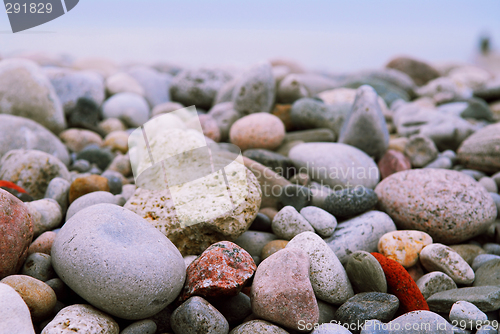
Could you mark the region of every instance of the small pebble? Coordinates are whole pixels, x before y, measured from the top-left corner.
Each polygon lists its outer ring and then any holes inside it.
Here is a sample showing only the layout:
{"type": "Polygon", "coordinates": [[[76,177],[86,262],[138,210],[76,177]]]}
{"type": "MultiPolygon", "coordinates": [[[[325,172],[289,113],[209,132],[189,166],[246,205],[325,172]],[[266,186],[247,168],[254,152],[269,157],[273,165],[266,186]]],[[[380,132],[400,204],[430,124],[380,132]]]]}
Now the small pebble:
{"type": "Polygon", "coordinates": [[[387,293],[387,281],[383,270],[380,264],[374,256],[367,252],[363,251],[356,251],[350,255],[345,268],[350,281],[356,291],[363,292],[378,292],[387,293]]]}
{"type": "Polygon", "coordinates": [[[155,334],[157,330],[157,326],[155,322],[151,320],[142,320],[133,323],[128,326],[121,331],[120,334],[155,334]]]}
{"type": "Polygon", "coordinates": [[[229,324],[222,314],[213,306],[204,299],[195,295],[187,300],[172,313],[171,320],[171,325],[175,334],[192,334],[203,333],[226,334],[229,332],[229,324]]]}
{"type": "Polygon", "coordinates": [[[390,232],[384,235],[379,239],[378,248],[379,253],[402,264],[406,268],[414,266],[418,261],[420,252],[424,247],[432,243],[432,238],[427,233],[418,231],[408,230],[402,230],[390,232]]]}
{"type": "Polygon", "coordinates": [[[488,262],[492,260],[500,260],[500,256],[491,254],[478,254],[480,255],[476,256],[471,266],[474,271],[476,271],[483,265],[488,262]]]}
{"type": "Polygon", "coordinates": [[[411,163],[408,157],[407,157],[401,152],[393,149],[389,149],[380,159],[378,163],[378,167],[380,171],[381,178],[383,179],[397,172],[411,169],[411,163]]]}
{"type": "Polygon", "coordinates": [[[241,118],[232,125],[229,134],[231,143],[235,144],[243,151],[253,148],[259,148],[273,150],[279,147],[283,142],[285,135],[285,128],[281,120],[277,117],[273,115],[265,113],[255,113],[241,118]]]}
{"type": "Polygon", "coordinates": [[[300,213],[311,225],[314,229],[317,234],[324,238],[330,237],[334,232],[337,225],[337,220],[333,215],[322,209],[314,206],[308,206],[301,209],[300,213]]]}
{"type": "Polygon", "coordinates": [[[44,282],[56,277],[51,261],[51,256],[46,254],[40,253],[34,253],[29,255],[25,262],[20,274],[32,277],[44,282]]]}
{"type": "Polygon", "coordinates": [[[419,135],[411,136],[405,147],[405,155],[409,157],[412,166],[416,168],[425,166],[437,158],[438,152],[436,146],[432,140],[427,137],[419,135]]]}
{"type": "Polygon", "coordinates": [[[290,184],[283,187],[282,192],[279,199],[280,203],[284,206],[292,206],[298,211],[310,204],[312,198],[312,194],[310,189],[306,187],[294,184],[290,184]]]}
{"type": "Polygon", "coordinates": [[[326,198],[324,205],[326,210],[336,217],[349,217],[358,215],[367,211],[373,207],[378,202],[377,194],[371,189],[360,186],[354,188],[335,191],[326,198]]]}
{"type": "Polygon", "coordinates": [[[291,206],[286,206],[278,212],[273,219],[272,224],[272,229],[274,234],[279,238],[287,240],[290,240],[297,235],[303,232],[309,231],[314,232],[314,229],[309,223],[296,209],[291,206]]]}
{"type": "Polygon", "coordinates": [[[69,191],[69,202],[70,204],[80,197],[89,193],[99,191],[104,191],[109,192],[108,179],[104,177],[97,175],[89,175],[91,176],[77,178],[71,185],[69,191]]]}
{"type": "Polygon", "coordinates": [[[470,330],[474,330],[477,329],[483,325],[487,319],[487,315],[476,307],[474,304],[464,301],[459,301],[454,303],[450,311],[449,317],[451,322],[453,322],[458,327],[466,328],[470,330]]]}
{"type": "Polygon", "coordinates": [[[261,252],[260,259],[262,261],[266,259],[268,257],[280,250],[285,248],[289,241],[285,240],[272,240],[263,247],[261,252]]]}
{"type": "Polygon", "coordinates": [[[35,253],[42,253],[50,255],[52,245],[55,239],[56,235],[57,234],[52,231],[48,231],[43,233],[37,238],[32,242],[28,249],[28,255],[35,253]]]}
{"type": "Polygon", "coordinates": [[[453,289],[457,289],[457,286],[453,279],[444,273],[439,271],[434,271],[424,275],[419,279],[416,282],[417,285],[425,299],[429,298],[432,295],[439,292],[453,289]]]}

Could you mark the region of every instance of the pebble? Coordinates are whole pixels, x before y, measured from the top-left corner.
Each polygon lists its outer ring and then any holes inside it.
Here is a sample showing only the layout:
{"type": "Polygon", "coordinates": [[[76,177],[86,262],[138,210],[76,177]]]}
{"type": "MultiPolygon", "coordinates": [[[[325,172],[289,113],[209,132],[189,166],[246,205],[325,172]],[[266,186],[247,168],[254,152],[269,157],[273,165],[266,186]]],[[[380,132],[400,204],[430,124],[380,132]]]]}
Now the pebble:
{"type": "Polygon", "coordinates": [[[99,131],[97,126],[102,117],[100,106],[93,101],[89,99],[84,98],[80,98],[77,102],[75,107],[71,111],[67,118],[68,118],[68,127],[73,128],[85,128],[91,130],[95,132],[99,131]]]}
{"type": "Polygon", "coordinates": [[[98,128],[100,133],[101,133],[105,136],[115,131],[124,131],[127,129],[126,128],[122,121],[121,121],[117,118],[108,118],[98,123],[98,128]]]}
{"type": "Polygon", "coordinates": [[[307,187],[294,184],[290,184],[283,187],[282,192],[279,198],[279,202],[284,206],[290,206],[294,207],[297,211],[302,209],[310,204],[312,198],[312,194],[311,190],[307,187]]]}
{"type": "Polygon", "coordinates": [[[314,329],[311,333],[312,334],[351,334],[354,333],[350,331],[344,327],[340,325],[333,323],[326,323],[328,324],[323,324],[314,329]]]}
{"type": "Polygon", "coordinates": [[[171,320],[171,325],[175,334],[193,334],[200,333],[227,334],[229,331],[229,324],[222,314],[213,306],[204,299],[198,296],[194,296],[187,300],[172,313],[171,320]]]}
{"type": "Polygon", "coordinates": [[[383,179],[397,172],[411,169],[411,163],[408,157],[405,156],[402,152],[391,149],[389,149],[380,159],[377,165],[380,171],[381,178],[383,179]]]}
{"type": "Polygon", "coordinates": [[[500,287],[492,286],[481,286],[479,287],[467,287],[442,291],[431,295],[427,300],[430,309],[436,312],[449,312],[456,301],[466,301],[472,303],[483,312],[495,311],[500,309],[500,287]]]}
{"type": "Polygon", "coordinates": [[[426,274],[419,278],[416,282],[417,285],[425,299],[427,299],[432,295],[439,292],[454,289],[458,289],[456,284],[451,277],[444,273],[439,271],[434,271],[426,274]]]}
{"type": "Polygon", "coordinates": [[[57,299],[55,293],[48,285],[41,281],[32,277],[24,275],[11,275],[1,280],[0,282],[10,286],[19,293],[30,310],[31,316],[34,322],[42,321],[49,317],[56,303],[57,299]]]}
{"type": "Polygon", "coordinates": [[[276,103],[273,108],[271,112],[274,115],[281,119],[284,124],[287,131],[292,131],[293,129],[293,125],[291,121],[291,104],[280,104],[276,103]]]}
{"type": "Polygon", "coordinates": [[[497,218],[500,218],[500,194],[494,193],[490,193],[491,196],[497,208],[497,218]]]}
{"type": "Polygon", "coordinates": [[[118,151],[124,154],[127,153],[128,149],[128,138],[129,136],[127,132],[123,131],[115,131],[110,133],[106,136],[102,145],[109,147],[114,153],[114,151],[118,151]]]}
{"type": "Polygon", "coordinates": [[[347,116],[345,120],[340,133],[338,142],[353,146],[378,159],[384,154],[388,147],[389,141],[389,134],[385,120],[377,100],[378,96],[374,89],[366,84],[357,89],[355,101],[353,105],[352,110],[347,116]],[[362,132],[362,136],[358,135],[362,132]]]}
{"type": "Polygon", "coordinates": [[[483,246],[484,251],[488,254],[500,255],[500,245],[495,243],[485,243],[483,246]]]}
{"type": "Polygon", "coordinates": [[[468,168],[475,169],[489,173],[494,173],[500,171],[500,123],[496,123],[484,127],[468,137],[467,139],[463,141],[457,152],[458,160],[468,168]]]}
{"type": "Polygon", "coordinates": [[[235,86],[232,95],[232,100],[235,110],[244,115],[256,113],[270,113],[274,103],[275,89],[275,83],[270,63],[262,62],[245,71],[235,86]]]}
{"type": "Polygon", "coordinates": [[[44,232],[52,230],[58,227],[62,220],[62,216],[63,212],[60,206],[55,199],[47,198],[42,199],[26,203],[31,212],[35,211],[39,213],[40,220],[33,217],[33,229],[35,238],[44,232]]]}
{"type": "Polygon", "coordinates": [[[32,277],[44,282],[56,277],[51,261],[51,256],[43,253],[33,253],[28,256],[21,270],[20,274],[32,277]]]}
{"type": "Polygon", "coordinates": [[[286,178],[290,178],[293,173],[294,167],[292,161],[287,157],[275,152],[269,150],[263,149],[248,149],[243,152],[244,156],[256,161],[265,166],[270,168],[277,173],[286,178]]]}
{"type": "Polygon", "coordinates": [[[57,278],[53,278],[45,282],[45,284],[46,284],[52,288],[55,293],[59,302],[61,300],[66,300],[69,294],[68,288],[61,279],[57,278]]]}
{"type": "Polygon", "coordinates": [[[266,215],[260,212],[256,214],[256,216],[249,229],[250,230],[265,232],[272,232],[272,228],[271,226],[272,222],[270,218],[266,215]]]}
{"type": "Polygon", "coordinates": [[[266,244],[278,238],[272,233],[256,231],[249,230],[240,235],[234,242],[245,250],[258,262],[262,260],[260,257],[262,250],[266,244]]]}
{"type": "Polygon", "coordinates": [[[277,213],[273,219],[272,224],[272,228],[273,232],[277,237],[281,239],[290,240],[299,234],[307,231],[314,232],[314,229],[309,223],[296,209],[291,206],[286,206],[277,213]]]}
{"type": "Polygon", "coordinates": [[[435,160],[426,165],[424,168],[433,168],[450,169],[453,167],[453,163],[452,162],[448,157],[442,156],[438,156],[435,160]]]}
{"type": "Polygon", "coordinates": [[[376,193],[371,189],[361,186],[357,186],[353,188],[336,191],[326,197],[324,204],[325,209],[336,217],[342,218],[355,216],[363,213],[374,207],[378,200],[376,193]]]}
{"type": "MultiPolygon", "coordinates": [[[[113,160],[114,156],[109,149],[103,148],[93,145],[89,145],[82,150],[76,155],[76,159],[83,159],[88,161],[92,164],[96,164],[99,169],[105,170],[108,166],[113,160]]],[[[130,164],[130,162],[127,163],[130,164]]]]}
{"type": "Polygon", "coordinates": [[[292,161],[299,172],[307,172],[313,180],[329,186],[335,190],[339,190],[360,185],[368,188],[373,189],[379,181],[379,171],[374,161],[362,151],[354,147],[345,144],[337,143],[306,143],[295,146],[290,150],[289,157],[292,161]]]}
{"type": "Polygon", "coordinates": [[[235,296],[212,301],[212,305],[221,313],[231,326],[237,325],[242,323],[246,317],[252,314],[250,297],[245,294],[240,292],[235,296]]]}
{"type": "Polygon", "coordinates": [[[206,110],[211,108],[215,99],[218,90],[226,83],[232,79],[231,75],[225,71],[217,69],[199,68],[201,69],[188,70],[184,70],[173,77],[170,87],[170,94],[173,101],[178,102],[186,106],[197,105],[195,106],[206,110]]]}
{"type": "Polygon", "coordinates": [[[345,221],[338,225],[333,235],[325,240],[336,254],[342,264],[345,264],[348,260],[350,255],[355,252],[361,250],[369,252],[377,251],[378,240],[386,233],[397,230],[395,224],[388,215],[379,211],[368,211],[366,213],[345,221]]]}
{"type": "Polygon", "coordinates": [[[288,332],[281,328],[269,322],[261,320],[251,320],[240,325],[236,327],[229,333],[232,334],[252,334],[256,333],[267,334],[288,334],[288,332]]]}
{"type": "Polygon", "coordinates": [[[316,323],[319,319],[319,309],[309,277],[309,273],[310,263],[308,254],[300,249],[290,248],[286,248],[275,253],[262,262],[258,267],[254,277],[251,292],[252,311],[259,318],[270,321],[290,329],[298,329],[300,319],[306,323],[316,323]]]}
{"type": "Polygon", "coordinates": [[[89,305],[81,304],[75,304],[66,307],[59,311],[52,321],[46,325],[41,334],[59,334],[67,331],[81,333],[94,333],[119,334],[119,327],[113,318],[108,315],[89,305]]]}
{"type": "Polygon", "coordinates": [[[51,251],[51,248],[56,236],[56,232],[48,231],[43,233],[32,242],[28,249],[28,255],[35,253],[41,253],[50,255],[51,251]]]}
{"type": "Polygon", "coordinates": [[[217,123],[213,117],[207,114],[197,116],[201,125],[202,130],[205,136],[216,142],[220,142],[221,136],[220,131],[217,123]]]}
{"type": "Polygon", "coordinates": [[[28,248],[33,238],[33,224],[27,206],[18,199],[3,189],[0,189],[0,254],[2,254],[0,265],[0,279],[18,272],[27,257],[28,248]]]}
{"type": "Polygon", "coordinates": [[[109,95],[114,95],[120,93],[133,93],[144,97],[144,90],[135,79],[128,74],[123,72],[118,72],[106,78],[105,83],[106,90],[109,95]]]}
{"type": "Polygon", "coordinates": [[[404,155],[408,156],[412,166],[416,168],[423,167],[425,166],[437,158],[438,154],[438,151],[436,146],[432,140],[425,136],[419,135],[411,136],[405,147],[404,155]]]}
{"type": "Polygon", "coordinates": [[[77,199],[87,194],[94,192],[100,191],[104,191],[109,192],[108,179],[104,177],[97,175],[88,175],[90,176],[80,177],[76,178],[71,184],[69,192],[69,200],[70,206],[77,199]]]}
{"type": "Polygon", "coordinates": [[[420,253],[420,263],[429,271],[441,271],[449,276],[458,284],[469,284],[473,282],[475,278],[474,272],[467,262],[457,253],[449,247],[439,243],[435,243],[424,247],[420,253]]]}
{"type": "Polygon", "coordinates": [[[172,75],[160,72],[151,67],[142,65],[137,65],[128,69],[127,73],[135,79],[144,90],[144,97],[152,108],[156,106],[169,101],[170,97],[169,90],[172,79],[172,75]]]}
{"type": "Polygon", "coordinates": [[[76,171],[78,173],[83,173],[87,172],[91,169],[91,165],[87,160],[79,159],[80,160],[75,160],[68,170],[72,171],[76,171]]]}
{"type": "Polygon", "coordinates": [[[496,216],[496,208],[491,197],[482,186],[478,185],[474,180],[460,172],[440,169],[417,169],[396,173],[381,181],[375,189],[379,200],[378,204],[380,208],[391,216],[399,229],[418,230],[428,233],[435,242],[458,243],[484,233],[496,216]]]}
{"type": "Polygon", "coordinates": [[[449,316],[450,320],[451,321],[456,324],[460,327],[465,328],[472,330],[477,329],[487,322],[484,322],[488,319],[486,314],[477,308],[474,304],[464,301],[458,301],[452,305],[449,316]]]}
{"type": "Polygon", "coordinates": [[[429,97],[433,99],[436,103],[440,104],[445,102],[449,102],[455,100],[459,100],[468,99],[472,97],[472,91],[470,88],[456,82],[448,77],[440,77],[429,82],[424,86],[421,87],[416,90],[417,95],[423,97],[429,97]]]}
{"type": "Polygon", "coordinates": [[[36,150],[11,150],[4,155],[0,161],[0,179],[12,182],[23,188],[36,200],[43,198],[49,183],[53,178],[58,177],[69,180],[69,173],[65,165],[57,158],[47,153],[36,150]]]}
{"type": "Polygon", "coordinates": [[[253,113],[255,114],[245,116],[236,121],[231,127],[229,136],[231,142],[239,147],[243,151],[252,148],[260,148],[273,150],[279,147],[283,142],[285,135],[285,128],[281,120],[277,117],[271,114],[265,113],[253,113]]]}
{"type": "Polygon", "coordinates": [[[485,252],[480,246],[472,244],[460,244],[458,245],[451,245],[450,247],[456,252],[471,266],[477,256],[481,254],[485,254],[485,252]]]}
{"type": "Polygon", "coordinates": [[[436,78],[440,77],[440,74],[437,70],[427,63],[413,58],[407,57],[398,57],[391,60],[386,66],[388,68],[392,68],[407,74],[412,78],[416,85],[421,86],[436,78]]]}
{"type": "Polygon", "coordinates": [[[124,182],[128,182],[124,177],[123,175],[116,171],[111,170],[107,170],[100,175],[108,180],[109,191],[114,195],[119,194],[123,191],[123,184],[124,182]]]}
{"type": "Polygon", "coordinates": [[[5,59],[0,61],[0,94],[5,102],[0,108],[0,113],[9,114],[28,118],[37,122],[57,135],[66,128],[66,123],[62,106],[60,101],[52,85],[38,65],[31,61],[18,58],[5,59]]]}
{"type": "Polygon", "coordinates": [[[326,90],[330,90],[338,85],[336,81],[320,74],[310,73],[290,73],[283,78],[279,85],[277,93],[277,99],[283,103],[292,103],[298,99],[305,97],[312,97],[317,94],[326,90]]]}
{"type": "Polygon", "coordinates": [[[74,215],[78,212],[90,206],[102,203],[106,203],[113,204],[121,206],[125,203],[124,198],[120,195],[114,195],[109,192],[105,191],[96,191],[84,195],[76,199],[69,207],[66,214],[66,222],[74,215]]]}
{"type": "Polygon", "coordinates": [[[171,242],[144,220],[127,210],[113,204],[98,204],[82,210],[75,214],[60,230],[52,247],[52,260],[54,268],[59,277],[73,290],[88,302],[112,315],[131,320],[142,319],[157,313],[173,301],[182,289],[185,277],[185,266],[183,258],[177,249],[171,242]],[[123,287],[127,287],[127,294],[123,294],[123,287]],[[141,276],[141,280],[137,280],[137,276],[141,276]],[[87,242],[91,239],[92,243],[87,242]]]}
{"type": "Polygon", "coordinates": [[[498,188],[496,184],[495,180],[489,177],[483,177],[478,181],[488,192],[493,193],[498,193],[498,188]]]}
{"type": "Polygon", "coordinates": [[[421,250],[428,245],[432,244],[432,238],[427,233],[413,230],[398,230],[400,231],[395,231],[385,234],[379,239],[378,246],[378,252],[387,257],[398,262],[406,268],[414,266],[418,261],[421,250]]]}
{"type": "Polygon", "coordinates": [[[142,96],[132,93],[119,93],[106,100],[102,107],[102,112],[105,119],[110,118],[118,118],[130,127],[139,127],[148,121],[150,112],[148,103],[142,96]]]}
{"type": "Polygon", "coordinates": [[[48,198],[53,199],[58,203],[60,207],[62,212],[66,212],[68,205],[68,195],[71,184],[65,178],[55,177],[50,181],[48,185],[45,193],[44,198],[48,198]]]}
{"type": "Polygon", "coordinates": [[[474,271],[476,271],[483,265],[488,262],[492,260],[500,260],[500,256],[491,254],[479,254],[474,260],[471,266],[474,271]]]}
{"type": "Polygon", "coordinates": [[[124,184],[122,188],[122,192],[120,195],[127,201],[132,197],[136,189],[136,188],[135,184],[124,184]]]}
{"type": "Polygon", "coordinates": [[[391,330],[390,333],[399,334],[407,333],[430,334],[451,334],[455,333],[454,327],[444,318],[438,314],[427,310],[417,310],[402,315],[393,320],[388,323],[388,328],[393,328],[397,330],[391,330]],[[408,328],[415,329],[410,332],[406,329],[408,328]]]}
{"type": "Polygon", "coordinates": [[[354,294],[352,288],[345,270],[335,254],[320,236],[312,232],[304,232],[294,237],[287,245],[285,249],[299,249],[304,251],[308,254],[310,263],[310,280],[316,297],[331,304],[341,305],[354,294]]]}
{"type": "Polygon", "coordinates": [[[100,135],[92,131],[83,129],[76,129],[72,128],[64,131],[59,134],[59,137],[62,141],[70,150],[74,152],[78,152],[90,144],[94,144],[100,146],[104,143],[100,135]]]}
{"type": "Polygon", "coordinates": [[[392,320],[394,315],[399,307],[399,301],[397,297],[390,294],[379,292],[364,292],[355,295],[339,307],[335,314],[335,319],[338,324],[350,329],[352,333],[359,333],[360,331],[357,324],[364,324],[366,320],[376,319],[385,322],[392,320]]]}
{"type": "Polygon", "coordinates": [[[260,259],[261,261],[265,260],[268,257],[280,250],[285,248],[289,241],[285,240],[273,240],[269,242],[262,248],[260,259]]]}
{"type": "Polygon", "coordinates": [[[475,278],[473,286],[500,286],[500,260],[496,259],[495,260],[491,260],[485,263],[478,268],[475,272],[475,278]]]}
{"type": "Polygon", "coordinates": [[[314,229],[317,234],[324,238],[330,237],[334,232],[337,226],[337,222],[336,217],[324,210],[320,208],[313,206],[308,206],[301,209],[300,213],[310,224],[314,229]]]}
{"type": "Polygon", "coordinates": [[[0,299],[2,306],[2,312],[0,316],[0,323],[3,329],[7,328],[10,332],[18,334],[35,334],[32,322],[30,311],[28,307],[18,292],[9,285],[0,282],[0,299]]]}
{"type": "Polygon", "coordinates": [[[301,98],[293,103],[290,115],[291,115],[291,121],[295,129],[304,129],[327,128],[333,131],[336,137],[340,134],[342,125],[350,111],[350,106],[346,108],[339,108],[335,106],[328,105],[323,102],[316,99],[306,98],[301,98]]]}
{"type": "Polygon", "coordinates": [[[196,259],[187,267],[186,280],[182,296],[183,301],[195,295],[212,298],[237,295],[254,273],[257,267],[249,253],[234,243],[227,241],[221,241],[210,246],[196,259]]]}
{"type": "Polygon", "coordinates": [[[132,175],[132,170],[129,157],[128,155],[123,155],[117,154],[114,158],[110,157],[112,160],[108,167],[108,170],[110,170],[118,172],[124,176],[125,177],[132,175]]]}
{"type": "Polygon", "coordinates": [[[288,132],[285,137],[285,143],[296,141],[309,142],[335,142],[337,137],[335,133],[331,129],[325,128],[319,128],[317,129],[313,129],[296,131],[288,132]]]}
{"type": "Polygon", "coordinates": [[[380,264],[374,256],[367,252],[363,251],[356,251],[350,255],[345,267],[346,272],[351,283],[355,291],[364,292],[378,292],[387,293],[387,281],[383,270],[380,264]]]}
{"type": "Polygon", "coordinates": [[[403,153],[407,143],[408,143],[409,139],[405,137],[401,137],[393,138],[392,135],[389,141],[389,150],[394,150],[403,153]]]}
{"type": "Polygon", "coordinates": [[[155,322],[151,320],[142,320],[133,323],[128,326],[121,331],[120,334],[155,334],[157,330],[157,326],[155,322]]]}
{"type": "Polygon", "coordinates": [[[215,121],[219,129],[220,137],[220,141],[227,141],[229,138],[229,134],[231,126],[241,117],[240,113],[234,109],[232,102],[225,102],[216,104],[210,109],[208,113],[215,121]]]}

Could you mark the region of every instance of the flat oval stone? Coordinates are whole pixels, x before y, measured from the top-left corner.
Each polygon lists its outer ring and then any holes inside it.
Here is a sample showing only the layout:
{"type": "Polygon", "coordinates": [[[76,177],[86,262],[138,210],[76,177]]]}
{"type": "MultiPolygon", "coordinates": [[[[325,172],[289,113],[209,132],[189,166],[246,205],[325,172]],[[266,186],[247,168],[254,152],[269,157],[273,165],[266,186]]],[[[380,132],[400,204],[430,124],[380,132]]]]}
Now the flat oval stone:
{"type": "Polygon", "coordinates": [[[328,246],[322,238],[313,232],[304,232],[294,237],[287,245],[285,249],[300,249],[304,251],[308,254],[310,262],[310,279],[315,295],[320,299],[332,304],[340,305],[353,296],[353,291],[345,270],[335,254],[328,246]]]}
{"type": "Polygon", "coordinates": [[[485,263],[476,270],[475,274],[475,278],[473,286],[500,286],[500,259],[495,259],[485,263]]]}
{"type": "Polygon", "coordinates": [[[333,215],[322,209],[314,206],[309,206],[301,209],[300,213],[311,225],[314,229],[317,234],[324,238],[331,236],[334,232],[337,225],[337,220],[333,215]]]}
{"type": "Polygon", "coordinates": [[[70,331],[80,333],[88,333],[95,332],[96,329],[101,329],[101,333],[112,334],[119,334],[119,327],[113,318],[108,315],[89,305],[81,304],[76,304],[74,305],[68,306],[59,311],[52,321],[46,325],[41,334],[59,334],[66,331],[70,331]]]}
{"type": "Polygon", "coordinates": [[[474,330],[480,327],[485,324],[488,319],[487,315],[476,307],[474,304],[464,301],[459,301],[454,303],[451,309],[449,316],[451,321],[459,326],[463,328],[464,327],[470,330],[474,330]],[[465,324],[465,326],[461,326],[460,324],[465,324]]]}
{"type": "Polygon", "coordinates": [[[104,118],[118,118],[130,127],[139,127],[148,121],[150,112],[149,106],[146,100],[139,94],[125,92],[114,95],[105,101],[102,107],[102,111],[104,118]]]}
{"type": "Polygon", "coordinates": [[[275,323],[291,329],[298,329],[299,320],[303,320],[306,323],[316,323],[319,319],[319,309],[309,277],[310,262],[307,253],[299,249],[292,248],[288,249],[286,248],[275,253],[262,262],[258,267],[254,277],[251,292],[252,311],[258,317],[275,323]]]}
{"type": "Polygon", "coordinates": [[[415,282],[426,300],[432,295],[439,292],[453,289],[457,289],[457,286],[453,279],[444,273],[439,271],[434,271],[424,275],[415,282]]]}
{"type": "Polygon", "coordinates": [[[267,334],[288,334],[288,332],[281,328],[266,321],[260,320],[251,320],[240,325],[236,327],[229,333],[232,334],[252,334],[256,333],[267,334]]]}
{"type": "Polygon", "coordinates": [[[437,169],[415,169],[394,174],[379,182],[375,190],[379,200],[379,207],[393,218],[399,229],[418,230],[426,232],[433,238],[434,242],[458,243],[485,232],[496,217],[496,206],[487,191],[471,178],[457,171],[437,169]]]}
{"type": "Polygon", "coordinates": [[[481,311],[486,312],[495,311],[500,309],[500,287],[492,286],[481,286],[479,287],[468,287],[448,290],[439,292],[434,294],[427,299],[428,304],[430,309],[436,312],[443,312],[448,313],[451,309],[452,305],[458,301],[466,301],[471,303],[478,307],[481,311]]]}
{"type": "Polygon", "coordinates": [[[427,233],[413,230],[405,230],[401,231],[396,231],[390,232],[384,235],[379,239],[378,248],[379,253],[400,263],[406,268],[412,267],[414,265],[418,262],[420,251],[426,246],[432,243],[432,238],[427,233]]]}
{"type": "Polygon", "coordinates": [[[434,243],[423,248],[420,254],[420,263],[429,271],[442,271],[452,278],[457,284],[469,284],[473,282],[475,278],[474,272],[472,269],[459,254],[449,247],[438,243],[434,243]]]}
{"type": "Polygon", "coordinates": [[[487,263],[492,260],[500,260],[500,256],[491,254],[479,254],[474,260],[472,266],[471,266],[474,271],[476,271],[483,265],[487,263]]]}
{"type": "Polygon", "coordinates": [[[328,185],[335,190],[340,190],[350,187],[355,187],[359,185],[372,189],[376,186],[380,178],[378,168],[373,160],[364,152],[352,146],[340,143],[306,143],[295,146],[291,149],[288,156],[293,162],[299,172],[304,172],[308,173],[312,180],[328,185]]]}
{"type": "Polygon", "coordinates": [[[119,205],[124,205],[124,199],[119,195],[114,195],[107,191],[95,191],[90,193],[89,193],[82,196],[73,201],[69,207],[66,213],[66,222],[74,215],[81,210],[93,205],[104,203],[119,205]]]}
{"type": "Polygon", "coordinates": [[[61,222],[63,213],[62,209],[56,200],[48,198],[44,198],[39,200],[28,202],[26,204],[30,210],[32,214],[35,210],[40,216],[40,220],[33,218],[33,223],[34,236],[37,237],[44,232],[52,230],[58,227],[61,222]]]}
{"type": "Polygon", "coordinates": [[[248,149],[257,148],[273,150],[278,148],[283,142],[285,135],[285,128],[283,122],[276,116],[264,112],[254,113],[255,114],[245,116],[236,121],[231,127],[229,135],[231,143],[235,144],[243,151],[248,149]]]}
{"type": "Polygon", "coordinates": [[[133,323],[121,331],[121,334],[155,334],[157,330],[157,326],[155,322],[152,320],[142,320],[133,323]]]}
{"type": "Polygon", "coordinates": [[[380,237],[389,232],[397,230],[395,224],[388,215],[379,211],[368,211],[366,213],[345,221],[338,225],[333,235],[325,240],[330,247],[335,253],[342,264],[346,263],[350,255],[355,252],[361,250],[369,252],[377,251],[377,247],[380,237]]]}
{"type": "Polygon", "coordinates": [[[337,217],[349,217],[361,214],[372,208],[377,203],[378,199],[376,193],[371,189],[360,186],[355,187],[357,188],[353,188],[336,191],[327,196],[323,205],[327,211],[337,217]]]}
{"type": "Polygon", "coordinates": [[[400,316],[388,323],[389,328],[397,329],[390,332],[399,334],[408,333],[407,328],[417,328],[414,332],[413,330],[409,333],[428,334],[451,334],[455,333],[453,326],[445,320],[446,319],[436,313],[426,310],[419,310],[415,311],[409,312],[400,316]]]}
{"type": "Polygon", "coordinates": [[[481,254],[485,254],[485,251],[480,246],[471,244],[457,244],[459,245],[454,245],[450,246],[453,250],[459,254],[468,264],[472,266],[472,264],[477,256],[481,254]]]}
{"type": "Polygon", "coordinates": [[[71,184],[69,191],[69,203],[71,204],[77,199],[89,193],[100,191],[104,191],[109,192],[108,179],[99,175],[88,175],[90,176],[80,177],[76,178],[71,184]]]}
{"type": "Polygon", "coordinates": [[[142,319],[158,312],[173,301],[181,291],[185,278],[185,263],[179,252],[171,242],[144,220],[128,210],[112,204],[98,204],[79,211],[61,228],[52,247],[52,257],[54,269],[60,278],[74,291],[92,304],[110,314],[126,319],[142,319]],[[127,290],[124,294],[124,286],[127,290]]]}
{"type": "Polygon", "coordinates": [[[463,141],[457,152],[457,156],[461,164],[465,165],[466,167],[486,172],[494,173],[500,170],[500,123],[494,123],[496,124],[489,125],[477,131],[473,134],[463,141]]]}
{"type": "Polygon", "coordinates": [[[28,307],[20,295],[9,285],[0,282],[0,301],[2,304],[2,311],[0,314],[0,323],[3,329],[7,328],[10,332],[18,334],[35,334],[31,318],[30,312],[28,307]]]}
{"type": "Polygon", "coordinates": [[[309,231],[313,233],[314,229],[305,218],[298,213],[296,209],[291,206],[286,206],[278,212],[273,219],[272,223],[272,227],[273,233],[281,239],[290,240],[297,235],[303,232],[309,231]]]}
{"type": "Polygon", "coordinates": [[[387,281],[383,270],[380,264],[374,256],[367,252],[363,251],[356,251],[350,255],[345,267],[349,279],[356,291],[363,292],[378,292],[387,293],[387,281]]]}
{"type": "Polygon", "coordinates": [[[195,295],[186,301],[173,312],[171,318],[171,324],[173,331],[177,334],[190,334],[203,333],[226,334],[229,332],[229,324],[222,314],[213,306],[204,299],[195,295]]]}

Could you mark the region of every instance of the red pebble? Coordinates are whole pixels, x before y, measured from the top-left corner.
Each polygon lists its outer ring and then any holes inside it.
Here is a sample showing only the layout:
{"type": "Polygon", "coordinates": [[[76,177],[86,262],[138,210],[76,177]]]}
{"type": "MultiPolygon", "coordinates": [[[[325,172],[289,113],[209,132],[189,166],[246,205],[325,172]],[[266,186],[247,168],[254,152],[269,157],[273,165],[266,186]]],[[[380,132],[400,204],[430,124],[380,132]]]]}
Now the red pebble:
{"type": "Polygon", "coordinates": [[[223,241],[212,244],[203,253],[188,266],[186,274],[186,281],[182,297],[183,301],[194,295],[205,297],[212,297],[233,296],[239,293],[246,283],[252,276],[257,268],[253,259],[249,253],[234,243],[227,241],[223,241]]]}
{"type": "Polygon", "coordinates": [[[419,310],[425,310],[430,311],[426,301],[415,282],[410,275],[402,265],[396,261],[388,258],[378,253],[374,252],[372,254],[380,264],[385,274],[388,288],[388,293],[394,294],[400,300],[400,306],[399,310],[404,313],[419,310]]]}
{"type": "Polygon", "coordinates": [[[3,187],[13,189],[21,193],[27,193],[25,190],[12,182],[3,180],[0,180],[0,187],[3,187]]]}
{"type": "Polygon", "coordinates": [[[409,158],[402,153],[398,151],[394,150],[388,150],[379,161],[378,164],[382,179],[387,177],[397,172],[411,169],[411,164],[409,158]]]}

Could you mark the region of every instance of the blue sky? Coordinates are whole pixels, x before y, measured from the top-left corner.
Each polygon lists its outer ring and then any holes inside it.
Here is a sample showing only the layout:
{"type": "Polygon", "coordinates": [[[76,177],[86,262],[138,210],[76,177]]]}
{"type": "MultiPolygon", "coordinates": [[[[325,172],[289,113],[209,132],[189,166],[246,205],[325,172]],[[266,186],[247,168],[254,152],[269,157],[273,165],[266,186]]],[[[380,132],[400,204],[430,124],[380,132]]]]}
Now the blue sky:
{"type": "Polygon", "coordinates": [[[69,13],[51,22],[18,34],[8,33],[10,29],[6,13],[0,13],[0,54],[12,54],[19,51],[41,51],[51,53],[67,53],[73,56],[106,56],[120,61],[169,61],[189,66],[220,64],[244,65],[271,57],[288,57],[299,61],[310,68],[343,71],[383,66],[393,55],[406,54],[433,61],[457,60],[466,61],[471,58],[479,35],[486,31],[492,36],[494,46],[500,46],[500,0],[412,0],[345,0],[341,1],[312,0],[308,1],[262,0],[247,1],[237,0],[149,0],[143,1],[119,0],[80,0],[79,4],[69,13]]]}

